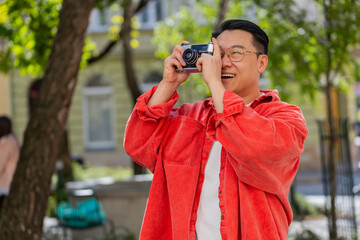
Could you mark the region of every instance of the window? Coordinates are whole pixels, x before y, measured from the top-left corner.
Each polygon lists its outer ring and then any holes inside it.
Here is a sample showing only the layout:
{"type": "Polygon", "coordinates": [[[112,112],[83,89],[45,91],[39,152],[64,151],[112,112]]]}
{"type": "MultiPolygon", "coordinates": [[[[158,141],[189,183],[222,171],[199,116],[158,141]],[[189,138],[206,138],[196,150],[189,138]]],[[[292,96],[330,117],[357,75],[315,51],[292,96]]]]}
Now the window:
{"type": "Polygon", "coordinates": [[[163,6],[164,4],[162,0],[152,0],[148,2],[148,3],[142,12],[141,12],[137,15],[139,18],[142,30],[143,29],[152,29],[158,21],[162,20],[164,15],[163,12],[164,8],[163,6]]]}
{"type": "Polygon", "coordinates": [[[115,131],[113,91],[113,88],[106,83],[101,75],[97,75],[89,79],[83,90],[83,113],[85,148],[91,150],[107,150],[115,148],[115,131]]]}
{"type": "MultiPolygon", "coordinates": [[[[141,29],[153,29],[155,25],[158,21],[163,20],[165,15],[165,8],[166,1],[162,0],[149,0],[148,2],[141,12],[137,14],[137,16],[141,25],[141,29]]],[[[112,16],[117,15],[122,15],[122,9],[115,6],[103,9],[94,8],[90,14],[88,32],[107,32],[111,24],[111,20],[112,16]]]]}
{"type": "Polygon", "coordinates": [[[91,13],[89,18],[89,22],[88,31],[91,32],[107,32],[111,24],[111,19],[114,15],[118,15],[121,14],[119,9],[114,8],[109,7],[111,8],[102,9],[94,8],[91,13]]]}
{"type": "Polygon", "coordinates": [[[150,71],[145,77],[141,84],[140,83],[140,88],[142,92],[145,92],[149,90],[154,86],[158,84],[161,80],[162,78],[162,74],[156,71],[150,71]]]}

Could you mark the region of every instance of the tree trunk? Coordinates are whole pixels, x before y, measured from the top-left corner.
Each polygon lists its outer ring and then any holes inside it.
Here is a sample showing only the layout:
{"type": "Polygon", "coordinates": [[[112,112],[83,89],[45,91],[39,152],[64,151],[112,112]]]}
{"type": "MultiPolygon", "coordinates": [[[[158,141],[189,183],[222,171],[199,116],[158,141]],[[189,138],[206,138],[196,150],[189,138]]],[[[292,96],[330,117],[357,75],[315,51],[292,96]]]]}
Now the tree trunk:
{"type": "MultiPolygon", "coordinates": [[[[141,94],[138,83],[135,73],[133,63],[133,52],[130,44],[131,38],[131,30],[132,32],[131,20],[133,15],[132,12],[132,0],[125,0],[124,3],[124,14],[123,12],[124,21],[122,25],[122,29],[123,49],[124,53],[123,54],[123,62],[125,70],[125,74],[126,82],[131,94],[133,105],[135,105],[137,99],[141,94]]],[[[133,161],[133,167],[135,176],[136,175],[145,173],[145,169],[133,161]]]]}
{"type": "Polygon", "coordinates": [[[68,182],[69,181],[73,181],[72,160],[72,158],[70,152],[70,148],[68,138],[68,131],[65,126],[65,128],[61,138],[59,146],[58,155],[57,159],[59,159],[63,164],[63,168],[62,170],[64,183],[68,182]]]}
{"type": "Polygon", "coordinates": [[[226,14],[228,9],[229,3],[231,1],[227,0],[222,0],[220,3],[220,5],[217,21],[215,28],[215,29],[224,21],[225,17],[226,14]]]}
{"type": "MultiPolygon", "coordinates": [[[[329,234],[331,239],[337,239],[338,236],[337,231],[337,225],[336,218],[337,220],[336,207],[337,184],[336,175],[335,150],[336,132],[335,127],[332,96],[331,95],[333,86],[331,76],[332,70],[332,54],[330,48],[327,48],[326,51],[327,67],[326,76],[326,87],[325,91],[327,103],[327,119],[329,126],[329,135],[330,141],[328,145],[328,158],[330,174],[331,188],[330,196],[331,204],[330,210],[331,220],[331,226],[329,234]]],[[[330,15],[331,11],[330,6],[333,4],[331,0],[323,0],[323,7],[324,15],[325,19],[324,24],[326,40],[329,45],[333,42],[332,33],[333,29],[332,22],[330,15]]]]}
{"type": "Polygon", "coordinates": [[[30,119],[25,132],[23,146],[20,153],[20,157],[8,198],[5,199],[0,220],[0,239],[23,240],[37,240],[41,238],[44,217],[46,210],[52,175],[54,170],[60,140],[65,128],[72,97],[76,83],[89,16],[94,4],[94,0],[84,0],[80,1],[64,0],[62,6],[58,31],[53,44],[52,52],[47,65],[37,107],[30,119]]]}
{"type": "Polygon", "coordinates": [[[132,0],[125,0],[124,3],[124,21],[122,25],[122,29],[123,49],[124,52],[123,57],[123,62],[125,70],[125,75],[127,84],[131,93],[132,100],[133,104],[135,104],[137,99],[141,94],[138,84],[134,69],[133,62],[133,52],[130,44],[131,38],[131,34],[132,28],[131,24],[132,12],[131,14],[132,8],[132,0]]]}
{"type": "MultiPolygon", "coordinates": [[[[68,137],[68,132],[69,131],[65,130],[61,138],[61,140],[59,144],[59,148],[58,155],[57,159],[59,159],[63,162],[63,166],[62,173],[64,176],[64,181],[72,181],[73,177],[71,165],[72,161],[69,144],[68,137]]],[[[42,84],[43,79],[41,78],[37,78],[39,79],[35,79],[30,87],[28,94],[29,96],[28,100],[29,114],[29,118],[35,111],[39,96],[39,92],[42,84]]]]}
{"type": "Polygon", "coordinates": [[[327,146],[329,167],[330,173],[331,188],[330,193],[330,202],[331,202],[330,206],[331,224],[330,239],[337,239],[337,228],[336,217],[337,219],[336,212],[336,199],[337,191],[336,176],[335,153],[335,127],[332,107],[331,86],[328,82],[328,86],[326,88],[327,110],[327,116],[329,127],[329,136],[330,140],[327,146]]]}

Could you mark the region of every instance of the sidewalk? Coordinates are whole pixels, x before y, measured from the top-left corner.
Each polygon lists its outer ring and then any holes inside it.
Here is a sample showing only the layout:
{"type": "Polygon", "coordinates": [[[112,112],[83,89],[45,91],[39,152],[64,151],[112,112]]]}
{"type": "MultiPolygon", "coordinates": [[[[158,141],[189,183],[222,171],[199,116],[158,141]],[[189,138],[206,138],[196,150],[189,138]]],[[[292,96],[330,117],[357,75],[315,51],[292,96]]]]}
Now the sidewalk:
{"type": "MultiPolygon", "coordinates": [[[[296,177],[294,182],[295,184],[295,192],[302,194],[306,200],[308,202],[313,205],[321,207],[325,206],[325,197],[323,194],[323,186],[321,180],[321,172],[299,172],[296,177]]],[[[323,217],[316,218],[302,221],[293,221],[289,229],[289,240],[297,233],[301,233],[307,230],[309,230],[314,233],[322,240],[328,240],[329,236],[327,219],[324,215],[323,217]]]]}
{"type": "MultiPolygon", "coordinates": [[[[295,182],[295,192],[302,194],[307,201],[311,204],[322,207],[325,206],[325,199],[322,180],[322,176],[320,172],[299,172],[296,177],[295,182]]],[[[310,230],[319,236],[321,240],[329,240],[328,225],[328,220],[326,217],[322,217],[322,218],[307,220],[299,222],[294,220],[289,229],[289,240],[291,235],[297,232],[301,232],[307,229],[310,230]]],[[[355,211],[357,219],[357,226],[359,231],[360,209],[360,194],[355,195],[355,211]]],[[[359,170],[354,173],[355,184],[359,184],[360,174],[359,170]]],[[[341,196],[337,196],[337,201],[342,201],[341,196]]],[[[343,197],[346,198],[346,196],[343,197]]]]}
{"type": "Polygon", "coordinates": [[[321,218],[309,220],[301,221],[293,221],[289,228],[289,239],[294,239],[295,234],[298,233],[303,233],[304,231],[309,230],[314,233],[322,240],[328,240],[329,238],[327,219],[326,217],[321,217],[321,218]]]}
{"type": "MultiPolygon", "coordinates": [[[[325,197],[323,193],[323,187],[321,179],[321,172],[299,172],[295,180],[295,192],[302,194],[307,201],[311,204],[322,207],[325,205],[325,197]]],[[[301,233],[307,230],[309,230],[317,235],[322,240],[329,240],[328,225],[328,221],[326,217],[319,217],[300,221],[293,221],[289,229],[289,240],[293,240],[296,233],[301,233]]],[[[45,232],[49,235],[60,235],[56,231],[62,230],[53,226],[57,226],[56,219],[45,219],[44,228],[45,232]]],[[[355,197],[355,207],[357,219],[360,219],[360,195],[355,197]]],[[[63,239],[72,239],[71,233],[67,233],[69,238],[60,238],[63,239]]],[[[360,173],[355,174],[355,179],[360,179],[356,177],[360,175],[360,173]]],[[[43,239],[49,240],[54,238],[44,238],[43,239]]]]}

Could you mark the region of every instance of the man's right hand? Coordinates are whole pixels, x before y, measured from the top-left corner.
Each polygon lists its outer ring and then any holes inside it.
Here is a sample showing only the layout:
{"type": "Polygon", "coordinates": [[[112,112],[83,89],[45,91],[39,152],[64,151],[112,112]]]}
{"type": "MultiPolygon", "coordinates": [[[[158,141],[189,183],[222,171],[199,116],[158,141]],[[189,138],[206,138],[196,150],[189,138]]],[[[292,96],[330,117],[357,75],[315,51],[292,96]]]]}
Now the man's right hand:
{"type": "Polygon", "coordinates": [[[164,67],[163,78],[161,82],[159,83],[158,87],[152,96],[147,104],[149,106],[153,106],[159,104],[165,103],[170,100],[173,95],[176,91],[179,85],[185,81],[186,81],[190,74],[189,72],[181,73],[177,72],[176,69],[181,71],[186,64],[182,57],[182,55],[185,50],[181,45],[190,43],[186,41],[182,41],[180,44],[175,46],[171,55],[164,60],[164,67]]]}
{"type": "Polygon", "coordinates": [[[163,81],[167,81],[166,82],[178,84],[178,86],[182,83],[188,78],[190,74],[186,72],[182,73],[177,72],[176,69],[182,71],[184,66],[186,66],[186,64],[182,57],[183,53],[185,50],[182,46],[182,44],[188,44],[190,43],[186,41],[182,41],[180,44],[175,46],[171,55],[165,59],[164,64],[163,81]]]}

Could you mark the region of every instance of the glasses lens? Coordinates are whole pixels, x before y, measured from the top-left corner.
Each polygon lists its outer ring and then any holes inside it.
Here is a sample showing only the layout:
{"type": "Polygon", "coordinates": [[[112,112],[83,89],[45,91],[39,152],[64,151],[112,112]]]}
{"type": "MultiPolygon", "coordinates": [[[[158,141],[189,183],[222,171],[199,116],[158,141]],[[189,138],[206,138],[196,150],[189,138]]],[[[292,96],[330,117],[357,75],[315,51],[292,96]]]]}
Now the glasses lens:
{"type": "Polygon", "coordinates": [[[239,62],[243,60],[244,54],[244,50],[240,48],[231,48],[227,50],[227,53],[231,61],[235,62],[239,62]]]}

